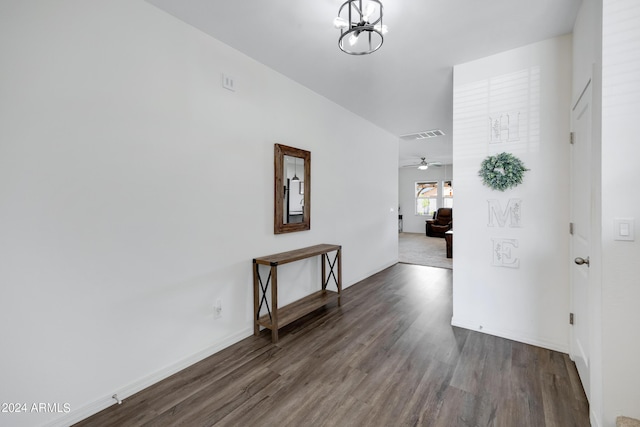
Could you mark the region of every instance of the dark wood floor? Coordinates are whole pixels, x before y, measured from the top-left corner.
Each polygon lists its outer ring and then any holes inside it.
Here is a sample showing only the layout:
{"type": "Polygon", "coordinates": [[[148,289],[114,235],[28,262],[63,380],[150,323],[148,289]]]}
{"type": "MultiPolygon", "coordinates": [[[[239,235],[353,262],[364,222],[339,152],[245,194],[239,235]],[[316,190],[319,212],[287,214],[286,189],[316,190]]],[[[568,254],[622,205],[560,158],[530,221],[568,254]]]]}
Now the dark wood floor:
{"type": "Polygon", "coordinates": [[[341,307],[331,305],[317,311],[281,330],[280,341],[272,345],[266,330],[261,337],[250,337],[82,422],[80,426],[425,426],[589,427],[588,405],[573,363],[567,355],[451,326],[452,274],[450,270],[404,264],[397,264],[345,290],[341,307]]]}

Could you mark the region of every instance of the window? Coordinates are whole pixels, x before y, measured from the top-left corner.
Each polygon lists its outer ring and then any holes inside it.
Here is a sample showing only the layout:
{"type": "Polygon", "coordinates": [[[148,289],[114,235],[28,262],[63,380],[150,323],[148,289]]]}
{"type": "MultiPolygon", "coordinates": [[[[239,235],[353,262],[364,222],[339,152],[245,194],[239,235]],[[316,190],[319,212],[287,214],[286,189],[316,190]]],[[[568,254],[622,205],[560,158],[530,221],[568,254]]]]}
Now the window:
{"type": "Polygon", "coordinates": [[[416,215],[433,216],[433,213],[437,210],[438,182],[416,182],[415,186],[416,202],[416,215]]]}
{"type": "Polygon", "coordinates": [[[453,208],[453,194],[452,181],[444,181],[443,184],[443,207],[453,208]]]}

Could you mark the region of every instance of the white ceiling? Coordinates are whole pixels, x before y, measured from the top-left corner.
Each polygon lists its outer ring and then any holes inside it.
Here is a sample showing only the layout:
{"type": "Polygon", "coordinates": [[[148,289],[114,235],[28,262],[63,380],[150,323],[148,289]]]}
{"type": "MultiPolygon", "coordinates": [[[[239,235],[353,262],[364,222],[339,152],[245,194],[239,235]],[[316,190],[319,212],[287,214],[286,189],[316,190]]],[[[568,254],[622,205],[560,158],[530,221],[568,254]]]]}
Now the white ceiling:
{"type": "Polygon", "coordinates": [[[354,56],[343,53],[337,46],[339,30],[334,29],[332,22],[343,0],[147,0],[151,3],[254,59],[283,74],[397,136],[440,128],[447,135],[418,141],[400,141],[400,165],[418,163],[421,156],[429,161],[452,162],[452,66],[531,43],[571,32],[581,0],[381,0],[384,6],[384,23],[390,28],[382,47],[372,55],[354,56]]]}

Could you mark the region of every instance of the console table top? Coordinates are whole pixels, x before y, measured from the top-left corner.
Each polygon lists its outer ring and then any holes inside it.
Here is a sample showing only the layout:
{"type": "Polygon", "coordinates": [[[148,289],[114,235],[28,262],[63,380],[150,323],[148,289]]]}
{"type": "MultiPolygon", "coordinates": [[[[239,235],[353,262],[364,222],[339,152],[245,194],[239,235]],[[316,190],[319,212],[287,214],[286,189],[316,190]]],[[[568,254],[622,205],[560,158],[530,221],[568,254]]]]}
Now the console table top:
{"type": "Polygon", "coordinates": [[[341,249],[341,245],[329,244],[319,244],[317,245],[311,246],[290,251],[254,258],[253,262],[258,264],[276,266],[315,256],[341,249]]]}

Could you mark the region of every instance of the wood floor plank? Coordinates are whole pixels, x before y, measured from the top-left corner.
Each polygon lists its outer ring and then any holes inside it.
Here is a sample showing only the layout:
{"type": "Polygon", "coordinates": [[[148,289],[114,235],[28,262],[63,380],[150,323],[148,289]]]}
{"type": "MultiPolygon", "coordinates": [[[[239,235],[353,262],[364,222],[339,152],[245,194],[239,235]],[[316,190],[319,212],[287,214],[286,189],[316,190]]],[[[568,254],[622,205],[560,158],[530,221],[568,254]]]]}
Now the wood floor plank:
{"type": "Polygon", "coordinates": [[[495,426],[497,411],[498,407],[494,400],[488,397],[467,392],[459,389],[455,387],[449,386],[444,393],[442,400],[442,405],[438,412],[437,417],[428,421],[427,425],[435,427],[460,427],[483,426],[495,426]]]}
{"type": "Polygon", "coordinates": [[[504,399],[499,402],[496,418],[495,427],[513,427],[514,420],[518,420],[518,427],[536,427],[545,425],[544,415],[541,409],[541,405],[537,405],[536,400],[527,396],[519,395],[504,399]]]}
{"type": "Polygon", "coordinates": [[[570,383],[572,388],[574,397],[581,402],[588,405],[588,401],[583,387],[577,371],[574,367],[575,366],[574,362],[570,359],[569,355],[565,354],[564,356],[565,368],[569,376],[570,383]]]}
{"type": "Polygon", "coordinates": [[[512,395],[511,387],[512,353],[512,341],[493,336],[486,337],[484,368],[480,382],[480,386],[482,393],[491,395],[496,398],[512,395]]]}
{"type": "Polygon", "coordinates": [[[588,409],[585,403],[580,400],[575,398],[568,376],[550,373],[543,375],[542,383],[543,393],[543,401],[545,421],[547,426],[563,425],[569,427],[581,427],[589,425],[588,409]]]}
{"type": "Polygon", "coordinates": [[[511,400],[506,404],[510,405],[511,416],[513,417],[518,414],[527,413],[527,418],[530,422],[532,426],[545,425],[543,401],[542,379],[540,373],[533,367],[512,366],[510,379],[511,381],[511,400]]]}
{"type": "Polygon", "coordinates": [[[256,361],[261,364],[258,369],[244,365],[217,381],[213,382],[199,392],[180,402],[143,425],[149,426],[166,425],[211,425],[222,418],[258,391],[278,378],[278,374],[264,367],[264,362],[256,361]]]}
{"type": "Polygon", "coordinates": [[[398,348],[391,349],[392,352],[401,354],[406,353],[402,363],[380,385],[380,390],[376,393],[379,397],[371,404],[373,408],[368,417],[369,425],[397,425],[398,420],[404,419],[410,412],[414,419],[418,420],[419,410],[425,402],[420,398],[427,395],[430,390],[436,391],[449,383],[450,376],[446,376],[448,372],[452,374],[453,370],[451,366],[446,366],[429,357],[424,357],[424,346],[429,344],[421,340],[421,332],[414,329],[408,331],[398,342],[398,348]],[[434,371],[440,372],[436,376],[434,371]],[[401,345],[405,350],[400,350],[401,345]],[[436,377],[439,381],[433,381],[436,377]]]}
{"type": "Polygon", "coordinates": [[[452,271],[405,264],[398,264],[344,290],[341,307],[332,302],[281,329],[279,343],[271,344],[269,331],[264,331],[257,337],[252,336],[204,360],[77,424],[81,426],[275,426],[393,426],[466,427],[470,426],[519,427],[559,427],[588,425],[588,405],[573,362],[564,354],[452,326],[452,271]]]}
{"type": "Polygon", "coordinates": [[[322,427],[333,427],[356,426],[365,426],[363,420],[365,420],[372,410],[371,406],[358,400],[358,399],[352,396],[346,396],[345,398],[333,412],[327,414],[324,421],[317,426],[322,427]]]}
{"type": "Polygon", "coordinates": [[[453,377],[451,381],[451,385],[469,393],[476,394],[482,392],[482,385],[481,381],[485,367],[485,362],[487,357],[486,350],[486,344],[487,338],[482,334],[475,333],[469,335],[461,352],[453,377]]]}
{"type": "Polygon", "coordinates": [[[430,359],[429,364],[425,369],[421,379],[414,393],[404,406],[398,418],[398,425],[407,426],[429,425],[437,419],[440,410],[442,406],[444,397],[454,371],[456,365],[449,365],[434,359],[430,359]]]}

